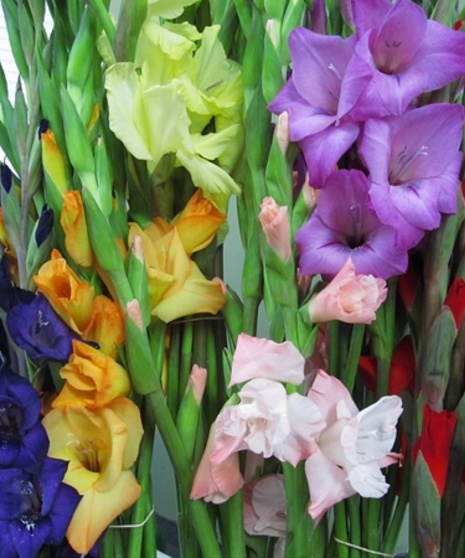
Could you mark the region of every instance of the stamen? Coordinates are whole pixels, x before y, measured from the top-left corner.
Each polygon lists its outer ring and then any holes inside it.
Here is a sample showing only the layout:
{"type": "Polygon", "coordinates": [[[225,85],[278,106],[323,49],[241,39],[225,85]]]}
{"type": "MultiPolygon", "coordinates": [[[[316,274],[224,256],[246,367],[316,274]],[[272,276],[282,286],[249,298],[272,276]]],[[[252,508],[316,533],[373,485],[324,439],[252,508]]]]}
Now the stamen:
{"type": "Polygon", "coordinates": [[[428,155],[428,145],[422,145],[415,151],[409,154],[407,145],[404,145],[397,155],[396,161],[391,169],[389,176],[389,181],[391,185],[400,185],[406,183],[407,181],[403,175],[410,167],[418,157],[424,156],[428,155]]]}

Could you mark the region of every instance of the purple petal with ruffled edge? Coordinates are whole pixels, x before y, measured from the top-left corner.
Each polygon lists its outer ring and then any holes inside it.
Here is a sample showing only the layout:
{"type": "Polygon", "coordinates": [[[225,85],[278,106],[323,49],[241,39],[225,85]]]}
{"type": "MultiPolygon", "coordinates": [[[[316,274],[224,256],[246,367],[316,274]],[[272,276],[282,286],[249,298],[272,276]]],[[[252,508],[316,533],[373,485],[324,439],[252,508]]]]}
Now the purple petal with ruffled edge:
{"type": "Polygon", "coordinates": [[[38,555],[39,551],[46,542],[49,536],[51,528],[51,521],[47,518],[37,522],[32,518],[23,518],[10,522],[9,527],[10,536],[17,552],[19,558],[30,558],[38,555]]]}
{"type": "Polygon", "coordinates": [[[368,193],[369,183],[362,171],[352,171],[337,171],[329,177],[320,195],[317,206],[307,223],[297,232],[296,241],[300,255],[299,267],[302,273],[308,275],[319,273],[325,275],[334,276],[343,266],[350,256],[358,274],[369,274],[386,279],[404,272],[407,267],[408,259],[406,250],[399,250],[395,245],[395,229],[381,223],[371,208],[368,193]]]}
{"type": "Polygon", "coordinates": [[[379,218],[382,222],[395,228],[397,232],[397,243],[402,249],[414,246],[425,230],[431,230],[440,225],[441,212],[454,213],[456,209],[458,188],[458,176],[461,157],[458,151],[462,139],[463,109],[459,105],[435,104],[412,110],[403,116],[369,121],[365,124],[359,147],[359,153],[370,173],[370,179],[373,183],[370,189],[370,199],[379,218]]]}

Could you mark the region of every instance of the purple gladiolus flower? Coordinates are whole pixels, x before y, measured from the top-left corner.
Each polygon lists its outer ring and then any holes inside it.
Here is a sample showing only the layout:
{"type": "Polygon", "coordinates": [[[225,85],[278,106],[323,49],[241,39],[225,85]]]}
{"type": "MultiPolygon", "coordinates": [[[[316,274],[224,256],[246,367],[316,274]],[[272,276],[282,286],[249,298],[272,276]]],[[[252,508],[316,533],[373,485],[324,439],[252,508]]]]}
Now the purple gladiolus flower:
{"type": "Polygon", "coordinates": [[[27,380],[10,371],[4,363],[0,371],[0,467],[19,467],[33,471],[39,466],[47,454],[49,442],[45,429],[40,421],[41,403],[37,392],[27,380]]]}
{"type": "Polygon", "coordinates": [[[36,294],[26,291],[22,291],[21,300],[8,311],[6,322],[7,328],[12,339],[20,348],[24,349],[34,361],[49,360],[61,362],[67,361],[72,352],[72,339],[82,339],[76,334],[61,320],[42,293],[36,294]]]}
{"type": "Polygon", "coordinates": [[[407,252],[398,249],[395,245],[395,229],[381,223],[371,207],[368,193],[369,183],[364,174],[357,170],[341,170],[333,173],[328,179],[319,197],[317,206],[307,222],[296,234],[296,241],[300,254],[300,270],[304,275],[320,274],[330,276],[335,276],[351,256],[358,274],[370,274],[384,279],[405,272],[408,262],[407,252]]]}
{"type": "Polygon", "coordinates": [[[341,99],[341,86],[347,65],[352,56],[356,40],[355,36],[345,39],[338,36],[329,36],[316,33],[304,28],[297,28],[290,33],[289,44],[293,66],[293,71],[288,81],[274,100],[270,104],[268,109],[277,114],[287,111],[289,115],[289,124],[290,140],[299,142],[306,159],[311,183],[312,187],[321,188],[341,156],[349,149],[359,135],[359,124],[351,119],[350,112],[357,99],[348,95],[341,99]]]}
{"type": "Polygon", "coordinates": [[[347,67],[341,100],[346,96],[358,98],[358,102],[352,113],[352,117],[359,120],[380,117],[392,114],[399,115],[405,111],[411,101],[423,92],[439,89],[465,74],[465,35],[428,18],[421,7],[409,0],[400,0],[393,4],[386,0],[353,0],[352,5],[355,24],[359,39],[355,48],[355,53],[347,67]],[[369,74],[370,79],[367,87],[366,79],[369,74]]]}
{"type": "Polygon", "coordinates": [[[397,242],[402,249],[414,246],[423,235],[425,230],[431,230],[439,226],[442,214],[451,214],[456,213],[459,182],[459,173],[462,156],[459,150],[461,143],[464,118],[462,107],[458,105],[435,104],[412,110],[401,116],[389,117],[382,120],[371,120],[366,123],[358,151],[370,173],[371,186],[369,192],[371,201],[380,221],[395,228],[397,232],[397,242]]]}
{"type": "Polygon", "coordinates": [[[69,464],[61,459],[46,458],[39,473],[31,474],[16,468],[0,469],[0,543],[2,547],[1,554],[2,558],[30,558],[37,555],[43,545],[58,545],[63,539],[70,521],[80,499],[79,495],[75,489],[61,482],[69,464]]]}

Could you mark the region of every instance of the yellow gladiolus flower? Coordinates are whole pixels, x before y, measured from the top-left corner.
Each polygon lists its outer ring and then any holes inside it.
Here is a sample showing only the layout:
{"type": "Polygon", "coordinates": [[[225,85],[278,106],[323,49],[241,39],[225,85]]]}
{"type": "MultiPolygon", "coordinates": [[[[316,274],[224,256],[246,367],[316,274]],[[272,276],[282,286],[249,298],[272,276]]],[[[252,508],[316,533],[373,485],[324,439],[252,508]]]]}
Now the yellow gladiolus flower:
{"type": "Polygon", "coordinates": [[[73,487],[83,496],[73,516],[66,535],[69,543],[74,550],[81,554],[87,554],[99,537],[115,518],[132,505],[139,497],[141,489],[134,475],[128,469],[136,460],[143,431],[139,409],[133,402],[126,398],[120,398],[113,401],[106,406],[90,410],[84,407],[55,408],[44,417],[43,422],[50,440],[49,455],[70,462],[63,481],[73,487]]]}
{"type": "Polygon", "coordinates": [[[118,303],[110,299],[104,295],[99,295],[94,299],[91,313],[89,321],[81,336],[86,340],[98,343],[100,352],[116,360],[118,352],[118,347],[122,347],[125,338],[124,321],[124,316],[118,303]]]}
{"type": "Polygon", "coordinates": [[[141,237],[144,257],[147,269],[151,314],[166,322],[174,320],[181,317],[203,312],[215,314],[225,305],[225,299],[221,286],[216,282],[207,280],[193,261],[189,258],[183,245],[176,227],[156,240],[152,240],[141,228],[132,223],[130,231],[129,243],[136,235],[141,237]]]}
{"type": "Polygon", "coordinates": [[[63,205],[60,222],[63,228],[65,235],[65,243],[66,249],[76,264],[85,267],[90,267],[93,263],[93,254],[89,240],[85,215],[81,195],[79,191],[66,191],[63,200],[63,205]]]}
{"type": "Polygon", "coordinates": [[[127,371],[113,359],[87,344],[73,339],[73,352],[68,361],[60,370],[60,376],[67,381],[52,404],[52,408],[71,406],[100,407],[119,397],[127,396],[130,392],[131,386],[127,371]]]}
{"type": "Polygon", "coordinates": [[[183,210],[175,216],[171,222],[176,228],[182,243],[188,255],[200,250],[207,246],[212,241],[220,226],[226,220],[226,214],[219,211],[212,202],[204,197],[201,190],[197,190],[188,202],[183,210]]]}
{"type": "Polygon", "coordinates": [[[87,326],[91,317],[94,294],[94,288],[86,282],[80,280],[76,274],[69,266],[58,250],[54,249],[51,255],[51,260],[42,265],[38,273],[33,279],[39,291],[43,293],[59,316],[76,332],[81,333],[87,326]]]}

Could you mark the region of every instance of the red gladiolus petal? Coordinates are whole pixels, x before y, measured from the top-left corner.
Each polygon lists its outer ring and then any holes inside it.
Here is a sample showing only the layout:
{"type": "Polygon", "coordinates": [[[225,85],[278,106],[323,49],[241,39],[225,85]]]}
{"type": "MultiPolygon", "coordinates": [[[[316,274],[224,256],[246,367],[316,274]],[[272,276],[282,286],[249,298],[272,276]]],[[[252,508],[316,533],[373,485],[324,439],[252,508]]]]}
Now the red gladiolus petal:
{"type": "Polygon", "coordinates": [[[415,461],[419,451],[421,451],[430,471],[440,497],[443,496],[446,484],[450,450],[457,420],[456,413],[444,411],[438,413],[434,411],[426,404],[424,408],[422,433],[413,448],[413,457],[415,461]]]}
{"type": "Polygon", "coordinates": [[[465,281],[461,277],[457,277],[454,281],[448,291],[444,304],[450,308],[454,318],[458,330],[460,328],[465,312],[465,281]]]}

